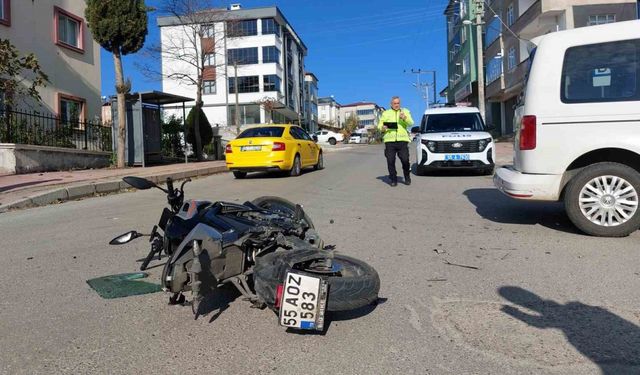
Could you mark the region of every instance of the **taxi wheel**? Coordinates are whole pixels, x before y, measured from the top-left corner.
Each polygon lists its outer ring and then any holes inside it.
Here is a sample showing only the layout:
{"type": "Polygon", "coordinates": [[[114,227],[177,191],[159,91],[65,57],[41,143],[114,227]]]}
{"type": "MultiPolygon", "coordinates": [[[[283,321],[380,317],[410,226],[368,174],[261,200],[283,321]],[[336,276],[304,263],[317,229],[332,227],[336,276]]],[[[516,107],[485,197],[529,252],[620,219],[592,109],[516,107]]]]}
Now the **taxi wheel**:
{"type": "Polygon", "coordinates": [[[317,163],[314,167],[315,170],[319,170],[324,169],[323,154],[321,153],[319,153],[317,163]]]}
{"type": "Polygon", "coordinates": [[[246,177],[247,176],[247,172],[239,171],[233,171],[233,174],[236,179],[242,179],[246,177]]]}
{"type": "Polygon", "coordinates": [[[300,156],[297,154],[296,154],[294,159],[292,168],[289,173],[290,176],[299,176],[301,173],[301,167],[300,156]]]}

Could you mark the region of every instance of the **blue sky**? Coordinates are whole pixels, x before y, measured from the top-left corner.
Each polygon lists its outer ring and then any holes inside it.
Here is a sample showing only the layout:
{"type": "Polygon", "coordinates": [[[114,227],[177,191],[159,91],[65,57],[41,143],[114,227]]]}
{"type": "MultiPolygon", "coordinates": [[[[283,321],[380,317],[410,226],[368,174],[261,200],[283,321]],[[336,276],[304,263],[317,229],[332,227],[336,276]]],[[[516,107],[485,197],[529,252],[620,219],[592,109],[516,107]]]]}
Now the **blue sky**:
{"type": "MultiPolygon", "coordinates": [[[[359,101],[372,101],[388,108],[391,95],[402,96],[403,106],[411,110],[415,117],[425,109],[424,101],[412,83],[416,83],[416,75],[403,72],[418,68],[437,71],[437,93],[446,85],[447,78],[446,51],[446,23],[443,12],[447,2],[443,0],[407,0],[400,2],[373,0],[279,0],[236,0],[245,8],[277,5],[307,46],[309,51],[305,61],[306,70],[314,73],[319,78],[319,96],[333,96],[341,105],[359,101]]],[[[131,78],[134,91],[161,90],[160,81],[150,81],[139,72],[133,62],[141,57],[140,53],[124,57],[124,70],[127,77],[131,78]]],[[[102,66],[102,95],[111,95],[115,93],[114,84],[113,60],[111,54],[103,50],[101,54],[102,66]]],[[[159,32],[156,22],[156,14],[150,13],[149,33],[145,45],[159,43],[159,32]]],[[[161,0],[146,0],[147,6],[157,6],[161,0]]],[[[218,2],[214,5],[228,5],[228,2],[218,2]]],[[[422,80],[431,79],[429,75],[423,75],[422,80]]]]}

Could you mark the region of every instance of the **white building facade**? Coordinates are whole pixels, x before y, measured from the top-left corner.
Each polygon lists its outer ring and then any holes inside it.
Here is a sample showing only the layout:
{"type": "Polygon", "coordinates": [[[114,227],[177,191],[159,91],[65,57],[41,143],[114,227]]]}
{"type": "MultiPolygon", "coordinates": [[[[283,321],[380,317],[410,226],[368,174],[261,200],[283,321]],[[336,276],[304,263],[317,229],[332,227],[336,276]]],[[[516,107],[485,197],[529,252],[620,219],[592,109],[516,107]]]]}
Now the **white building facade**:
{"type": "MultiPolygon", "coordinates": [[[[84,17],[86,3],[82,0],[46,0],[40,1],[0,0],[0,38],[7,39],[18,49],[20,57],[34,52],[43,72],[48,76],[47,86],[38,89],[42,101],[37,103],[32,100],[23,100],[15,99],[17,109],[28,111],[32,110],[65,118],[78,117],[82,120],[92,120],[101,114],[101,98],[100,45],[94,41],[84,17]]],[[[28,81],[30,77],[23,77],[28,81]]]]}
{"type": "Polygon", "coordinates": [[[340,109],[340,115],[341,121],[344,125],[350,116],[356,116],[358,119],[358,129],[363,129],[368,130],[376,127],[384,109],[375,103],[369,102],[358,102],[349,104],[342,105],[340,109]]]}
{"type": "MultiPolygon", "coordinates": [[[[219,14],[220,21],[214,21],[210,26],[213,34],[224,36],[215,40],[215,51],[207,60],[204,74],[203,103],[203,110],[212,126],[235,128],[236,88],[237,81],[238,119],[242,127],[268,122],[270,116],[260,103],[267,99],[275,101],[271,120],[275,123],[301,123],[304,97],[304,58],[308,52],[306,47],[277,7],[242,9],[238,5],[225,11],[213,10],[219,14]]],[[[186,30],[175,17],[159,17],[158,22],[161,32],[161,43],[163,47],[188,38],[186,30]]],[[[162,86],[163,92],[194,98],[196,97],[195,86],[169,78],[163,78],[162,86]]],[[[163,52],[162,66],[163,77],[167,77],[173,72],[182,72],[196,76],[197,72],[196,68],[187,64],[178,65],[166,59],[163,52]]],[[[201,47],[213,42],[204,37],[200,43],[201,47]]],[[[187,103],[187,107],[193,107],[195,103],[187,103]]]]}
{"type": "Polygon", "coordinates": [[[320,127],[343,129],[343,123],[340,116],[340,104],[332,97],[323,97],[318,99],[318,123],[320,127]]]}

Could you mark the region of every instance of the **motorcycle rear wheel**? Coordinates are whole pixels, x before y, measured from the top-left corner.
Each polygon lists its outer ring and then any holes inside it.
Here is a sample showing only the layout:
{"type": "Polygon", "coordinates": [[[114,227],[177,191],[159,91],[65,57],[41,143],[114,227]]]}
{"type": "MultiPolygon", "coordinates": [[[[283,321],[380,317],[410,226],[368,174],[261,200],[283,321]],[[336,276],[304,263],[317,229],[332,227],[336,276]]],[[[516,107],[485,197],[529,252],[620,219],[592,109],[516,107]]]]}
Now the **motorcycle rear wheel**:
{"type": "MultiPolygon", "coordinates": [[[[326,278],[329,284],[329,294],[327,300],[327,311],[348,311],[369,305],[377,301],[380,287],[380,281],[377,271],[366,263],[360,260],[340,254],[334,254],[333,263],[338,265],[339,273],[329,274],[323,271],[313,272],[313,269],[295,270],[299,273],[326,278]]],[[[254,283],[256,292],[268,306],[274,306],[277,285],[282,284],[287,272],[291,270],[289,266],[290,258],[295,257],[296,250],[285,252],[277,252],[265,255],[257,261],[254,271],[254,283]]]]}

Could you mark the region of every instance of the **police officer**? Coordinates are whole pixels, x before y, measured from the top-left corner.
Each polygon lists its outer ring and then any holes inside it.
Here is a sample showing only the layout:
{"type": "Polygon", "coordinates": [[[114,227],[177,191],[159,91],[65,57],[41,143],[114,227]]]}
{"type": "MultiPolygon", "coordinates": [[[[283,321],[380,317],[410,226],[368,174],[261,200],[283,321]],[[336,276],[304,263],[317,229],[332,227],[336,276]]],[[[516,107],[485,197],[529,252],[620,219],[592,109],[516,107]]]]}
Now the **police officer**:
{"type": "Polygon", "coordinates": [[[383,112],[377,128],[383,132],[383,139],[385,146],[385,158],[386,156],[390,182],[390,186],[397,186],[397,175],[395,163],[396,153],[401,161],[404,176],[404,181],[405,185],[411,185],[411,177],[408,145],[410,141],[409,129],[414,123],[409,110],[405,108],[401,108],[399,96],[393,96],[391,99],[391,108],[383,112]]]}

